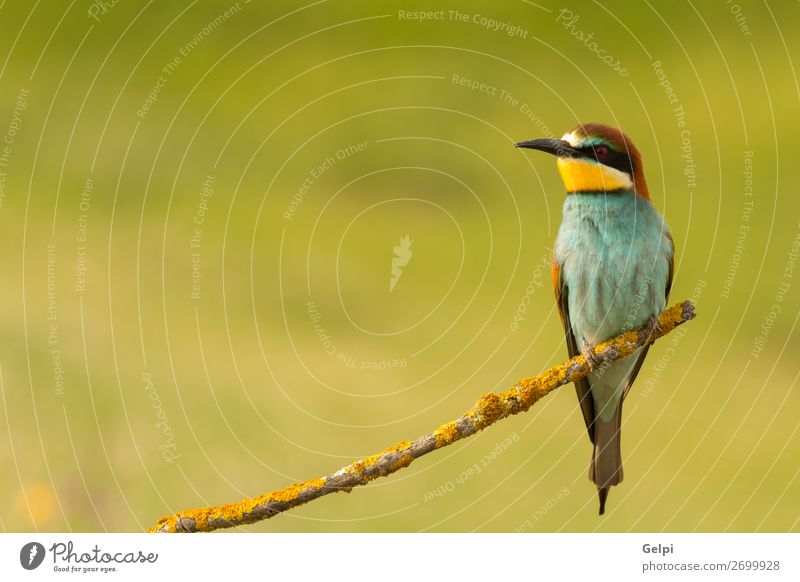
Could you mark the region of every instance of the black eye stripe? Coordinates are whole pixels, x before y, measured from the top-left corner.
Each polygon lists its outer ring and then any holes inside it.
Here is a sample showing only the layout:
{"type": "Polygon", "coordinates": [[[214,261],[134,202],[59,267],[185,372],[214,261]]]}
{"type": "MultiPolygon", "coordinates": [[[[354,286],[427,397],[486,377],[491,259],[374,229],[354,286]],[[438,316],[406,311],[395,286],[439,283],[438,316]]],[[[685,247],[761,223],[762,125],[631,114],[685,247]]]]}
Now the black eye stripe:
{"type": "Polygon", "coordinates": [[[620,152],[605,145],[590,146],[592,145],[578,148],[584,157],[595,160],[604,165],[615,168],[632,176],[634,172],[632,158],[625,152],[620,152]],[[597,147],[604,147],[607,152],[602,159],[598,158],[596,151],[597,147]]]}

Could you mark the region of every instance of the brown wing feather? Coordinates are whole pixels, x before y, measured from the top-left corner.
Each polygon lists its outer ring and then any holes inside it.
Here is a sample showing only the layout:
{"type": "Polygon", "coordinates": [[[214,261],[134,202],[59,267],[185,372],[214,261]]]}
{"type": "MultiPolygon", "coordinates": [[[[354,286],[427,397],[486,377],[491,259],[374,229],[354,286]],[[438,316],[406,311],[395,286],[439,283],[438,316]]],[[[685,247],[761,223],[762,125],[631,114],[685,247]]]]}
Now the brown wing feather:
{"type": "MultiPolygon", "coordinates": [[[[560,276],[560,265],[554,260],[552,266],[552,275],[556,301],[561,319],[563,324],[568,351],[570,358],[574,357],[579,354],[580,350],[574,337],[569,316],[568,293],[568,288],[560,276]]],[[[576,391],[591,442],[595,443],[594,430],[594,421],[595,417],[594,402],[591,392],[591,386],[587,377],[575,382],[576,391]]]]}

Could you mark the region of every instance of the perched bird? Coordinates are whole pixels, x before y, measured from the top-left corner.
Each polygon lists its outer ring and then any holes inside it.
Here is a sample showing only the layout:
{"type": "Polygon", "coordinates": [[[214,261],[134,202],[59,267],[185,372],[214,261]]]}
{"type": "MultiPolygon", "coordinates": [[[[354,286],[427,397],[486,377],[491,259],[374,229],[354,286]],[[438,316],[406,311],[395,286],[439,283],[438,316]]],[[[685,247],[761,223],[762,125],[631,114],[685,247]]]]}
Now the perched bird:
{"type": "Polygon", "coordinates": [[[602,364],[594,354],[595,345],[620,333],[647,325],[657,329],[657,317],[666,305],[672,281],[674,265],[674,244],[665,221],[652,204],[643,172],[640,153],[624,132],[609,126],[591,123],[579,125],[560,139],[536,139],[517,143],[516,147],[540,150],[557,156],[557,166],[567,192],[562,221],[555,244],[552,271],[556,300],[563,324],[570,358],[581,352],[595,369],[587,377],[575,383],[578,397],[593,449],[589,477],[598,486],[599,514],[603,515],[609,489],[623,479],[620,443],[622,403],[641,367],[649,346],[641,348],[628,357],[610,364],[602,364]]]}

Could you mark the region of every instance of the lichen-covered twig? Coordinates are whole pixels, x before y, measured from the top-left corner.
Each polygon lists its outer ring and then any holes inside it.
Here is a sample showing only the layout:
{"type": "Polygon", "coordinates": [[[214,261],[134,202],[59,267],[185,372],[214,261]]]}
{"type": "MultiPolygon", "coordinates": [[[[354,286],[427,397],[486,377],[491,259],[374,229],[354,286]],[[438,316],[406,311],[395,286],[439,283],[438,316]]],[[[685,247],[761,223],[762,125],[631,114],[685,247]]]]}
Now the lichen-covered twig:
{"type": "MultiPolygon", "coordinates": [[[[401,441],[374,455],[358,460],[330,475],[295,484],[285,488],[235,503],[185,510],[174,515],[161,518],[149,531],[160,533],[176,533],[210,531],[258,522],[328,494],[342,491],[349,492],[353,487],[366,484],[371,480],[388,475],[410,464],[417,458],[474,434],[505,417],[528,410],[533,404],[555,389],[585,376],[593,370],[583,355],[579,355],[536,376],[524,378],[508,390],[501,393],[488,393],[481,396],[474,407],[461,417],[413,441],[401,441]]],[[[659,326],[647,324],[641,329],[622,334],[597,346],[594,353],[601,362],[610,362],[629,355],[638,348],[654,341],[695,316],[694,304],[689,300],[663,311],[659,318],[659,326]]]]}

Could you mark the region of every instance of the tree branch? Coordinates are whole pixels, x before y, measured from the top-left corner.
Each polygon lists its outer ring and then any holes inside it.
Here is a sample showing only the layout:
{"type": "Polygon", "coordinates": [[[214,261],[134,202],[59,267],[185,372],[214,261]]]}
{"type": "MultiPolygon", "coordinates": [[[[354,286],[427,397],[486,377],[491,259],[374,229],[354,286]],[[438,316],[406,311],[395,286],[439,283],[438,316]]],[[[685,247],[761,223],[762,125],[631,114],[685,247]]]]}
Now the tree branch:
{"type": "MultiPolygon", "coordinates": [[[[554,389],[585,377],[593,370],[582,354],[577,356],[536,376],[524,378],[507,391],[500,393],[488,393],[481,396],[474,407],[460,417],[413,441],[401,441],[374,455],[358,460],[330,475],[295,484],[288,487],[235,503],[185,510],[171,516],[162,517],[149,531],[156,533],[188,533],[214,530],[258,522],[328,494],[341,491],[349,492],[353,487],[366,484],[371,480],[388,475],[411,464],[415,459],[474,434],[505,417],[523,412],[554,389]]],[[[648,325],[640,329],[622,334],[597,346],[595,352],[604,365],[629,355],[635,350],[658,339],[695,316],[694,304],[687,300],[662,312],[659,318],[659,328],[652,331],[648,325]]]]}

